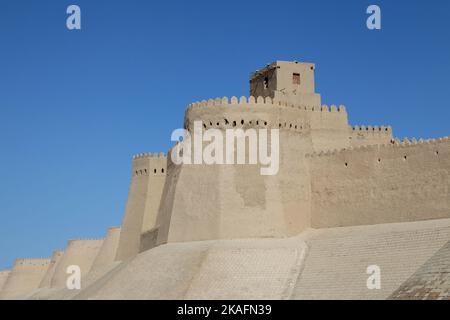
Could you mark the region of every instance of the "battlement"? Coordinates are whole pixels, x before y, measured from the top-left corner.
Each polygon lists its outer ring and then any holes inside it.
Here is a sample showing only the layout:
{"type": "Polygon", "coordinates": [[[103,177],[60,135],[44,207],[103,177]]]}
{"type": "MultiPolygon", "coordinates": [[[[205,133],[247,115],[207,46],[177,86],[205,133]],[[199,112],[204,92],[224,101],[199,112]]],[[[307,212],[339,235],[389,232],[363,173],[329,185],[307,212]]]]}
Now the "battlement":
{"type": "Polygon", "coordinates": [[[351,147],[339,149],[335,149],[311,153],[304,156],[307,158],[315,158],[333,156],[340,154],[350,154],[358,152],[376,151],[391,150],[398,150],[406,148],[419,146],[434,145],[438,147],[442,143],[448,142],[450,139],[449,135],[448,137],[444,137],[436,139],[420,139],[412,138],[410,141],[408,138],[404,138],[402,141],[397,138],[392,140],[387,144],[363,145],[355,147],[351,147]]]}
{"type": "Polygon", "coordinates": [[[74,239],[70,239],[68,240],[68,244],[79,244],[93,242],[103,241],[105,239],[103,238],[76,238],[74,239]]]}
{"type": "MultiPolygon", "coordinates": [[[[190,133],[212,129],[221,137],[226,129],[260,129],[275,130],[277,140],[266,141],[273,159],[277,161],[277,172],[273,175],[262,175],[260,165],[211,165],[194,160],[195,165],[178,164],[165,153],[139,153],[132,157],[132,171],[126,210],[121,226],[109,228],[105,239],[77,239],[69,240],[65,251],[55,251],[50,259],[17,259],[11,271],[0,271],[0,298],[25,296],[38,288],[66,288],[67,266],[77,265],[81,268],[82,278],[99,276],[105,270],[113,270],[111,274],[117,276],[115,265],[127,266],[130,260],[141,252],[162,244],[223,239],[241,239],[282,238],[297,236],[305,230],[446,218],[450,218],[450,136],[437,139],[394,138],[392,128],[388,126],[357,125],[349,126],[346,106],[321,104],[321,95],[315,92],[315,65],[310,63],[276,61],[250,75],[250,96],[221,97],[194,102],[187,106],[184,116],[184,126],[190,133]]],[[[205,149],[206,139],[194,137],[193,149],[200,145],[205,149]]],[[[100,288],[89,284],[89,280],[83,280],[88,292],[100,288]]],[[[112,277],[100,277],[101,286],[112,277]]],[[[264,147],[265,142],[259,139],[257,147],[264,147]]],[[[154,270],[146,265],[148,273],[155,274],[154,270]]],[[[245,154],[250,158],[250,151],[245,154]]]]}
{"type": "Polygon", "coordinates": [[[270,97],[256,96],[258,97],[252,96],[247,97],[242,95],[240,98],[233,96],[231,98],[225,97],[205,100],[194,102],[188,105],[187,112],[195,108],[210,107],[224,106],[243,105],[267,105],[296,108],[296,109],[308,111],[342,112],[346,112],[345,106],[341,105],[338,108],[336,105],[332,105],[329,107],[326,105],[309,105],[290,102],[274,99],[270,97]]]}
{"type": "Polygon", "coordinates": [[[74,250],[83,249],[95,249],[99,247],[102,243],[104,240],[104,238],[87,238],[83,239],[82,238],[78,239],[72,239],[68,240],[67,248],[76,249],[74,250]]]}
{"type": "Polygon", "coordinates": [[[45,266],[50,264],[50,259],[48,258],[35,258],[31,259],[16,259],[14,266],[14,268],[18,268],[17,267],[21,268],[26,267],[45,266]]]}
{"type": "Polygon", "coordinates": [[[166,171],[167,159],[167,155],[161,151],[160,153],[143,153],[133,156],[132,173],[133,177],[143,176],[160,175],[165,175],[166,171]]]}
{"type": "Polygon", "coordinates": [[[312,227],[317,228],[413,221],[431,219],[449,218],[448,200],[450,159],[450,137],[444,137],[437,139],[420,140],[404,138],[402,142],[398,139],[391,139],[387,144],[366,145],[318,152],[307,155],[311,176],[312,212],[312,227]]]}
{"type": "Polygon", "coordinates": [[[387,134],[392,133],[392,127],[390,126],[366,126],[364,125],[360,126],[357,125],[353,126],[349,126],[350,130],[351,130],[355,132],[368,133],[366,134],[373,133],[382,133],[387,134]]]}
{"type": "Polygon", "coordinates": [[[286,130],[301,133],[309,133],[311,129],[326,130],[337,126],[342,133],[347,135],[346,129],[348,125],[346,108],[342,105],[338,106],[334,105],[328,106],[327,105],[317,106],[296,104],[283,101],[276,101],[269,97],[239,97],[234,96],[229,99],[227,97],[205,100],[190,104],[187,109],[185,115],[184,127],[191,132],[195,121],[202,121],[204,129],[215,128],[221,129],[242,128],[262,128],[286,130]]]}
{"type": "Polygon", "coordinates": [[[134,156],[132,163],[132,176],[127,204],[126,211],[120,231],[119,239],[116,257],[117,261],[122,261],[137,254],[140,249],[140,241],[141,233],[146,231],[155,227],[156,217],[160,202],[166,178],[168,157],[164,152],[158,153],[142,153],[134,156]]]}
{"type": "Polygon", "coordinates": [[[133,156],[133,160],[142,159],[156,159],[167,158],[166,154],[163,152],[157,153],[153,153],[153,154],[149,152],[150,153],[144,153],[138,154],[133,156]]]}

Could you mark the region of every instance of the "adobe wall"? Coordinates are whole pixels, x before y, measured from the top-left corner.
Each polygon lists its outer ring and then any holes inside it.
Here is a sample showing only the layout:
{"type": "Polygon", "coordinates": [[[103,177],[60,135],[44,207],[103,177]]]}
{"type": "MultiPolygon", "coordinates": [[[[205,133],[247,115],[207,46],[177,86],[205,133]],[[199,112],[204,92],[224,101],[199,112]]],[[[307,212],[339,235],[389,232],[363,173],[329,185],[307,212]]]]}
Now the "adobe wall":
{"type": "MultiPolygon", "coordinates": [[[[233,97],[229,104],[226,98],[207,101],[191,105],[186,112],[185,127],[193,131],[194,121],[203,120],[204,129],[215,128],[223,131],[229,128],[239,128],[280,129],[280,162],[278,175],[264,177],[260,172],[260,165],[175,165],[169,159],[167,176],[158,223],[159,228],[158,243],[218,239],[254,237],[282,237],[296,234],[309,226],[310,216],[310,194],[309,173],[304,164],[304,154],[313,150],[309,122],[311,113],[322,111],[278,103],[273,103],[270,98],[238,98],[233,97]]],[[[323,119],[332,112],[328,110],[324,112],[323,119]]]]}
{"type": "Polygon", "coordinates": [[[141,230],[141,234],[147,232],[151,230],[155,227],[162,194],[166,178],[167,164],[167,158],[164,153],[160,153],[157,157],[155,154],[150,163],[150,170],[148,190],[146,201],[146,205],[145,209],[143,222],[141,230]]]}
{"type": "Polygon", "coordinates": [[[10,273],[10,270],[6,270],[4,271],[0,271],[0,295],[2,290],[2,289],[7,280],[8,277],[10,273]]]}
{"type": "Polygon", "coordinates": [[[234,128],[233,124],[240,125],[244,120],[244,128],[254,127],[259,128],[272,128],[287,129],[291,131],[296,131],[311,135],[313,151],[328,150],[334,148],[338,149],[350,146],[350,132],[348,122],[348,117],[345,106],[309,105],[291,103],[277,100],[273,100],[269,97],[251,97],[244,97],[220,98],[205,100],[191,104],[185,112],[185,128],[193,127],[193,122],[197,120],[203,121],[205,128],[234,128]]]}
{"type": "Polygon", "coordinates": [[[291,103],[298,103],[311,106],[321,106],[321,95],[315,92],[315,74],[314,76],[315,66],[313,63],[304,63],[285,61],[276,61],[253,73],[250,78],[250,96],[256,96],[268,97],[278,101],[285,101],[291,103]],[[299,82],[294,84],[293,80],[293,74],[299,75],[299,82]]]}
{"type": "Polygon", "coordinates": [[[54,275],[56,268],[57,265],[61,259],[64,253],[64,251],[54,251],[54,252],[50,260],[50,263],[48,268],[42,280],[39,285],[39,288],[49,288],[51,285],[51,281],[54,275]]]}
{"type": "Polygon", "coordinates": [[[165,183],[167,160],[166,156],[162,153],[158,154],[142,154],[138,155],[133,158],[132,175],[126,210],[123,220],[116,260],[121,261],[128,259],[138,254],[140,249],[140,239],[142,233],[154,228],[161,198],[162,191],[165,183]]]}
{"type": "Polygon", "coordinates": [[[403,222],[450,217],[450,146],[449,137],[437,140],[396,142],[385,145],[362,147],[351,150],[334,151],[308,157],[311,170],[312,206],[312,228],[322,228],[357,225],[365,225],[396,222],[403,222]]]}
{"type": "Polygon", "coordinates": [[[51,288],[65,288],[67,279],[70,275],[66,273],[68,267],[72,265],[76,265],[80,267],[82,280],[89,273],[94,261],[98,254],[104,240],[70,240],[66,249],[60,261],[56,266],[54,275],[51,281],[51,288]]]}
{"type": "Polygon", "coordinates": [[[307,113],[311,129],[311,133],[313,150],[317,152],[323,150],[327,150],[335,148],[338,149],[345,148],[350,146],[348,128],[348,117],[345,106],[342,105],[338,107],[334,105],[329,106],[324,105],[317,107],[313,107],[312,111],[307,113]]]}
{"type": "Polygon", "coordinates": [[[366,145],[386,144],[390,143],[393,138],[392,132],[392,128],[389,126],[349,126],[349,132],[350,146],[355,147],[366,145]]]}
{"type": "Polygon", "coordinates": [[[96,256],[90,271],[94,272],[103,270],[113,263],[115,260],[116,255],[120,237],[120,231],[121,231],[120,227],[113,227],[109,229],[106,237],[102,244],[97,256],[96,256]]]}
{"type": "Polygon", "coordinates": [[[4,283],[3,289],[0,293],[0,299],[17,299],[23,297],[28,294],[37,289],[50,264],[50,259],[17,259],[10,273],[5,284],[4,283]]]}
{"type": "Polygon", "coordinates": [[[140,251],[140,253],[151,249],[157,246],[159,228],[155,226],[156,227],[152,229],[145,232],[141,234],[140,247],[139,253],[140,251]]]}

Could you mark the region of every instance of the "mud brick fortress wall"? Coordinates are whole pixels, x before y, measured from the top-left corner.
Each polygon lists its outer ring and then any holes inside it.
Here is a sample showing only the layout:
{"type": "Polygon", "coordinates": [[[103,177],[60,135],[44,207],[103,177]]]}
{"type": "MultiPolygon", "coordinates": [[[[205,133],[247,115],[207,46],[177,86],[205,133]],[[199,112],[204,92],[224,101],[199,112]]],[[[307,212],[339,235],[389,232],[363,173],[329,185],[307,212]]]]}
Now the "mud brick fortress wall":
{"type": "Polygon", "coordinates": [[[0,299],[8,299],[18,297],[29,293],[37,289],[50,264],[50,259],[17,259],[12,269],[3,285],[3,287],[0,293],[0,299]]]}
{"type": "Polygon", "coordinates": [[[172,165],[169,160],[167,179],[158,221],[159,233],[159,243],[212,239],[226,239],[252,237],[278,237],[296,234],[309,227],[316,228],[409,221],[450,217],[450,206],[448,194],[449,178],[449,156],[448,139],[400,143],[394,140],[392,128],[388,126],[349,126],[345,106],[321,105],[320,95],[314,92],[314,64],[276,62],[255,73],[250,82],[250,94],[262,94],[266,97],[217,98],[194,103],[189,106],[185,115],[185,128],[191,131],[195,121],[202,121],[204,129],[251,128],[280,129],[280,172],[274,176],[261,176],[257,168],[250,166],[212,166],[172,165]],[[300,74],[300,85],[297,78],[300,74]]]}
{"type": "Polygon", "coordinates": [[[201,131],[213,128],[223,132],[227,129],[279,129],[279,172],[275,175],[261,175],[261,165],[240,165],[174,164],[169,153],[141,154],[133,156],[130,187],[124,218],[120,228],[110,228],[104,240],[70,240],[65,251],[56,251],[50,259],[31,259],[17,260],[12,270],[0,272],[0,298],[13,298],[27,294],[39,288],[64,288],[67,277],[66,268],[71,265],[80,265],[83,275],[107,269],[118,261],[130,260],[141,252],[166,243],[205,240],[249,238],[281,238],[298,235],[307,228],[326,228],[450,218],[450,142],[448,137],[432,140],[395,140],[391,126],[349,126],[346,108],[342,105],[322,105],[320,94],[315,92],[314,64],[277,61],[253,73],[250,80],[250,96],[210,99],[190,104],[185,112],[184,128],[193,134],[194,122],[201,121],[201,131]]]}
{"type": "Polygon", "coordinates": [[[131,184],[125,214],[122,225],[116,260],[125,260],[136,255],[142,250],[141,245],[141,236],[147,234],[152,231],[156,224],[156,220],[161,200],[162,191],[164,187],[166,174],[167,158],[164,153],[154,154],[147,153],[136,155],[133,160],[131,184]]]}
{"type": "MultiPolygon", "coordinates": [[[[132,232],[135,242],[132,246],[135,253],[166,242],[179,242],[200,240],[292,236],[310,227],[317,228],[410,221],[450,217],[449,182],[449,146],[447,138],[425,141],[395,141],[391,126],[349,125],[346,107],[322,105],[320,94],[315,92],[314,64],[277,61],[255,72],[250,79],[250,97],[239,97],[209,99],[190,104],[185,113],[184,128],[192,134],[195,121],[201,121],[204,129],[280,129],[280,170],[275,176],[262,176],[257,165],[175,165],[170,158],[164,158],[167,172],[156,181],[145,181],[141,187],[142,197],[133,191],[136,183],[133,176],[129,202],[134,205],[133,197],[141,197],[141,208],[150,206],[153,210],[139,209],[140,214],[132,214],[124,219],[124,227],[129,219],[134,220],[135,226],[132,232]],[[148,215],[150,223],[143,227],[142,218],[148,215]],[[143,246],[143,229],[152,230],[144,235],[148,238],[143,246]],[[141,238],[135,231],[141,229],[141,238]],[[154,192],[146,192],[146,187],[154,192]]],[[[133,163],[138,161],[148,168],[151,157],[140,155],[133,163]]]]}
{"type": "Polygon", "coordinates": [[[311,226],[315,228],[416,221],[449,217],[450,199],[449,195],[450,185],[450,142],[448,138],[435,140],[395,142],[383,145],[363,146],[353,149],[327,152],[313,155],[308,158],[311,172],[312,214],[311,226]]]}

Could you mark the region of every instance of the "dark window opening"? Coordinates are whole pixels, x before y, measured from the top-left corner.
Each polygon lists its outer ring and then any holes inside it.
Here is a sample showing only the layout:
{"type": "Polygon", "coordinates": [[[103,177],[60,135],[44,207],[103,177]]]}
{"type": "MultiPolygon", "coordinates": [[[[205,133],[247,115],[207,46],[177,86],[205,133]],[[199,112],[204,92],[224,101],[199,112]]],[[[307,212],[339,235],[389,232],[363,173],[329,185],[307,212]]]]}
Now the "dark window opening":
{"type": "Polygon", "coordinates": [[[269,80],[268,77],[265,77],[264,80],[264,89],[267,89],[269,84],[269,80]]]}
{"type": "Polygon", "coordinates": [[[293,73],[293,84],[296,85],[300,85],[300,74],[298,73],[293,73]]]}

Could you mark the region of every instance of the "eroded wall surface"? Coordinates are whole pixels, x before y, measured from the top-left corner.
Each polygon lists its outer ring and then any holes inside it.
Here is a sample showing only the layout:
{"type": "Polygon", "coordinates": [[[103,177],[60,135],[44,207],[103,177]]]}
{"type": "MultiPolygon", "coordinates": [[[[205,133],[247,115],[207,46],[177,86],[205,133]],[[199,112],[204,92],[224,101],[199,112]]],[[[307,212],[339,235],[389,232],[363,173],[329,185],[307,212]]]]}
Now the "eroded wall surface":
{"type": "Polygon", "coordinates": [[[70,276],[67,273],[67,268],[72,265],[79,266],[81,271],[81,278],[83,282],[83,277],[87,276],[98,253],[104,240],[70,240],[66,249],[60,261],[57,265],[55,269],[54,275],[51,281],[51,288],[65,288],[67,279],[70,276]]]}
{"type": "Polygon", "coordinates": [[[8,276],[9,276],[10,272],[9,270],[4,270],[6,271],[0,271],[0,295],[2,290],[2,289],[7,280],[8,276]]]}
{"type": "Polygon", "coordinates": [[[140,250],[140,246],[141,234],[146,232],[155,227],[159,207],[166,177],[167,158],[163,153],[154,155],[148,154],[143,154],[133,157],[132,176],[126,209],[123,221],[117,253],[116,260],[121,261],[128,259],[138,254],[140,250]]]}
{"type": "Polygon", "coordinates": [[[90,271],[95,272],[100,271],[106,268],[114,262],[116,257],[120,236],[121,231],[120,227],[114,227],[109,229],[106,237],[102,244],[101,248],[100,248],[97,256],[96,256],[90,271]]]}
{"type": "Polygon", "coordinates": [[[349,126],[349,132],[350,146],[355,147],[373,145],[385,144],[389,144],[393,138],[392,132],[392,128],[389,126],[349,126]]]}
{"type": "Polygon", "coordinates": [[[0,299],[19,299],[37,289],[50,264],[50,259],[17,259],[13,268],[6,281],[0,294],[0,299]]]}
{"type": "Polygon", "coordinates": [[[336,152],[330,152],[310,157],[312,200],[312,227],[316,228],[414,221],[450,217],[450,143],[448,138],[419,142],[415,141],[374,146],[336,152]]]}
{"type": "MultiPolygon", "coordinates": [[[[233,97],[229,102],[227,98],[193,104],[186,112],[185,127],[192,133],[196,121],[201,121],[204,129],[215,129],[223,132],[228,129],[248,129],[267,130],[270,139],[271,129],[279,130],[279,170],[273,175],[261,175],[262,164],[250,165],[248,161],[248,152],[245,165],[204,165],[188,164],[176,165],[169,161],[167,177],[158,224],[159,228],[158,243],[170,242],[251,237],[281,237],[297,234],[309,226],[310,220],[310,185],[309,172],[304,155],[314,150],[311,123],[314,123],[314,130],[320,131],[319,122],[338,119],[344,125],[344,132],[348,133],[345,110],[325,107],[320,109],[309,108],[276,102],[268,98],[238,98],[233,97]]],[[[348,136],[344,136],[342,144],[348,143],[348,136]]],[[[269,155],[272,149],[269,142],[269,155]]]]}
{"type": "Polygon", "coordinates": [[[55,251],[51,257],[49,266],[39,286],[39,288],[47,288],[51,286],[51,281],[54,275],[56,268],[62,257],[64,253],[64,251],[55,251]]]}

